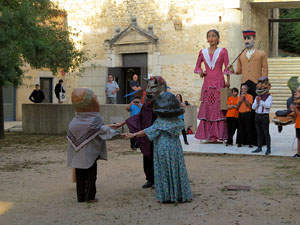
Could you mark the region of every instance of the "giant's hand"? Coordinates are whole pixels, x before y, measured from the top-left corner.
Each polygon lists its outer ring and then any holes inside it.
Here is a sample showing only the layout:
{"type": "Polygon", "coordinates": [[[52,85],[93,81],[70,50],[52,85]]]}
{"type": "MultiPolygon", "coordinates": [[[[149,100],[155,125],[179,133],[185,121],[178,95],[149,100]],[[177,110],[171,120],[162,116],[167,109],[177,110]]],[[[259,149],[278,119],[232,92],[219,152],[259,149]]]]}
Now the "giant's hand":
{"type": "Polygon", "coordinates": [[[204,72],[200,72],[199,74],[201,78],[205,77],[207,73],[205,72],[207,71],[202,71],[204,72]]]}
{"type": "Polygon", "coordinates": [[[234,69],[232,64],[231,64],[227,67],[227,71],[228,69],[231,73],[235,73],[234,69]]]}
{"type": "Polygon", "coordinates": [[[229,88],[230,86],[230,81],[228,81],[225,83],[225,87],[229,88]]]}

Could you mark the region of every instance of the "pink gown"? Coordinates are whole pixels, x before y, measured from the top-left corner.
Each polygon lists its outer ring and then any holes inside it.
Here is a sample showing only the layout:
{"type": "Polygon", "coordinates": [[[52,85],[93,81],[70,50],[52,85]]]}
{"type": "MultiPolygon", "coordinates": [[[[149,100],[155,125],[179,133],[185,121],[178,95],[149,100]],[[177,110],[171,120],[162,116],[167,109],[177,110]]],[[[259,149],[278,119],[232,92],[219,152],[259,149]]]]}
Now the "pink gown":
{"type": "Polygon", "coordinates": [[[194,72],[198,73],[202,72],[201,63],[204,61],[207,75],[204,77],[204,81],[201,92],[201,99],[200,97],[201,104],[199,109],[198,118],[200,122],[195,135],[195,138],[202,140],[223,140],[227,139],[227,130],[225,112],[222,111],[220,107],[220,88],[225,87],[224,74],[229,75],[230,73],[227,68],[229,61],[227,49],[221,48],[216,49],[215,54],[209,54],[208,48],[207,48],[200,51],[194,72]],[[223,74],[222,69],[223,63],[225,67],[223,74]]]}

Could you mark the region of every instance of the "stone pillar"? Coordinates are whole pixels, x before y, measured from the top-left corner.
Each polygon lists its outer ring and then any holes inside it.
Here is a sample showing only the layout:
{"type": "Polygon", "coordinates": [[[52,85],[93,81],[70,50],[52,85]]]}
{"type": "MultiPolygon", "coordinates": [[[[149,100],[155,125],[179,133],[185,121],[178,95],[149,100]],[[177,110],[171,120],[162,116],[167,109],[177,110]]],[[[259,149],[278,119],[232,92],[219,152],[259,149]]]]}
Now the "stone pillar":
{"type": "MultiPolygon", "coordinates": [[[[279,56],[278,51],[278,45],[279,29],[279,23],[277,22],[273,22],[272,25],[272,29],[271,27],[272,31],[272,57],[277,57],[279,56]]],[[[279,9],[277,8],[275,9],[273,9],[273,19],[278,19],[279,17],[279,9]]]]}

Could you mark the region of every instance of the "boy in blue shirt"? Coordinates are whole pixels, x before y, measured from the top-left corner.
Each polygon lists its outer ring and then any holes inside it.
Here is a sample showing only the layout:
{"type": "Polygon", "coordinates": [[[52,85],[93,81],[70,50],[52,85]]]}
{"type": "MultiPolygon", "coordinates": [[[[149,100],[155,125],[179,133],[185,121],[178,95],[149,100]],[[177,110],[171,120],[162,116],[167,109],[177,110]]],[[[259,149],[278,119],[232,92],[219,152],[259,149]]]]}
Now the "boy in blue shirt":
{"type": "MultiPolygon", "coordinates": [[[[125,107],[126,110],[130,112],[130,117],[131,117],[140,113],[142,106],[141,102],[141,98],[137,96],[131,101],[131,103],[125,107]]],[[[137,138],[132,138],[134,139],[130,139],[131,147],[134,151],[135,150],[139,147],[137,142],[136,139],[137,138]]]]}

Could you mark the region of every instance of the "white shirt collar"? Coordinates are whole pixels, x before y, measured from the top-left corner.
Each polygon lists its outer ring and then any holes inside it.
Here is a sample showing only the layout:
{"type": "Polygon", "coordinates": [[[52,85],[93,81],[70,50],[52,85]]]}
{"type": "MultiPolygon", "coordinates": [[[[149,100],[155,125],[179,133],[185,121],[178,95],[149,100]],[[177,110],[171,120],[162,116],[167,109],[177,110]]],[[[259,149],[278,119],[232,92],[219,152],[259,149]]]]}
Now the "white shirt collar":
{"type": "Polygon", "coordinates": [[[246,55],[249,61],[252,55],[253,55],[256,49],[252,48],[254,49],[251,49],[246,51],[246,55]]]}
{"type": "Polygon", "coordinates": [[[210,69],[213,70],[215,66],[217,60],[221,51],[224,48],[217,48],[214,53],[212,60],[210,60],[209,52],[209,48],[204,48],[202,52],[206,62],[210,69]]]}

